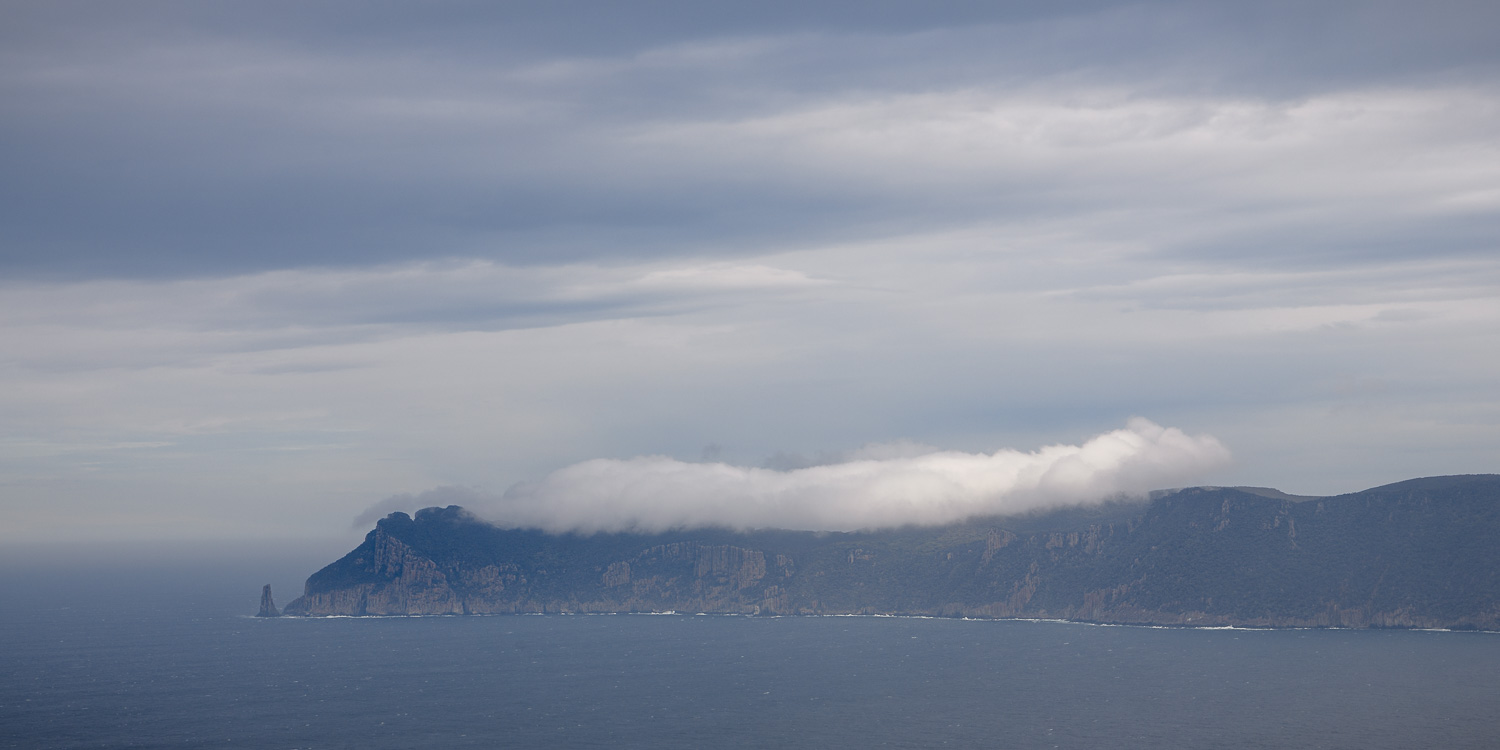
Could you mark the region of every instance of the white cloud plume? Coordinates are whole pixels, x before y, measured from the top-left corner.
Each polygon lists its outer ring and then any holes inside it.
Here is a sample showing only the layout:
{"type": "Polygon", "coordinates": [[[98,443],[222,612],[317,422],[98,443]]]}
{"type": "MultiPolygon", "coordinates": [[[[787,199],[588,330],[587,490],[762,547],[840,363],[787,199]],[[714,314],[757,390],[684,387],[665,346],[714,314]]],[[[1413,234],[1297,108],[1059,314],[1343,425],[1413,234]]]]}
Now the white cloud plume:
{"type": "Polygon", "coordinates": [[[628,530],[648,531],[705,526],[839,530],[953,522],[978,515],[1023,513],[1042,509],[1095,502],[1176,484],[1227,463],[1229,451],[1211,435],[1194,436],[1136,417],[1123,429],[1101,434],[1080,445],[1049,445],[1031,453],[1007,449],[990,454],[935,450],[912,456],[910,450],[787,471],[712,463],[690,463],[663,456],[590,460],[563,468],[537,482],[517,485],[479,513],[502,525],[585,532],[628,530]]]}

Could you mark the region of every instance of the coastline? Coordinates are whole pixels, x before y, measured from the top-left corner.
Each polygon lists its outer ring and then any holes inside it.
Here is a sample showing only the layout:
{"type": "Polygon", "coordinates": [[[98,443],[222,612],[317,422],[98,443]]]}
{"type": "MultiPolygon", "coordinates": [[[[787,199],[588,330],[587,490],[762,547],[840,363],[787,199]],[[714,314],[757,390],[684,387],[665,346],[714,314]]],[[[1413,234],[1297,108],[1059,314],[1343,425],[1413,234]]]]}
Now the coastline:
{"type": "Polygon", "coordinates": [[[238,617],[251,620],[330,620],[449,619],[523,617],[698,617],[763,619],[767,620],[784,619],[851,618],[878,619],[929,620],[994,623],[1014,622],[1139,629],[1255,632],[1324,631],[1358,632],[1387,631],[1465,634],[1471,633],[1500,635],[1500,630],[1472,628],[1448,628],[1381,626],[1354,627],[1334,626],[1260,626],[1238,625],[1191,625],[1170,623],[1111,622],[1054,618],[949,616],[920,614],[860,613],[780,614],[756,615],[740,613],[686,612],[670,610],[642,612],[539,612],[454,614],[446,613],[411,614],[331,615],[284,615],[273,618],[245,615],[238,617]]]}

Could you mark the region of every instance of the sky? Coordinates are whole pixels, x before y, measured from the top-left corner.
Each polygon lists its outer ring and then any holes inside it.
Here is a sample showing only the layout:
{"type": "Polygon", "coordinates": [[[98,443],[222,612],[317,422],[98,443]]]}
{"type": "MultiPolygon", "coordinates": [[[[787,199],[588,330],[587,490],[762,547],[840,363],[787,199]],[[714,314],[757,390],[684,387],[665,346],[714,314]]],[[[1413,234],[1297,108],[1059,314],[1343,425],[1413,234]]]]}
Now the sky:
{"type": "Polygon", "coordinates": [[[588,530],[708,523],[844,528],[1024,510],[1188,484],[1273,486],[1297,494],[1338,494],[1423,475],[1500,472],[1500,7],[1493,3],[813,2],[292,3],[0,2],[0,543],[356,536],[382,513],[460,499],[505,523],[588,530]]]}

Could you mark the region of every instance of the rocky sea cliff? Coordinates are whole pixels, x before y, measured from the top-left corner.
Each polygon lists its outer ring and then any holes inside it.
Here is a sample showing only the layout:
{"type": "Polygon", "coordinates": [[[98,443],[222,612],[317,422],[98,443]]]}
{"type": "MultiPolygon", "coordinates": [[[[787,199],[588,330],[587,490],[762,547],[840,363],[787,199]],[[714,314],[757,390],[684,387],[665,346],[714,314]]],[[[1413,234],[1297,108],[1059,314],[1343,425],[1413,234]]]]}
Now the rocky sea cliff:
{"type": "Polygon", "coordinates": [[[1500,475],[1421,478],[1336,497],[1301,498],[1256,488],[1193,488],[1160,494],[1149,502],[1108,504],[1027,517],[974,519],[960,524],[846,533],[701,529],[655,534],[558,534],[490,526],[456,506],[388,515],[351,553],[309,577],[303,595],[282,610],[292,616],[437,615],[672,611],[757,615],[891,614],[997,618],[1051,618],[1093,622],[1197,626],[1500,629],[1500,487],[1500,475]]]}

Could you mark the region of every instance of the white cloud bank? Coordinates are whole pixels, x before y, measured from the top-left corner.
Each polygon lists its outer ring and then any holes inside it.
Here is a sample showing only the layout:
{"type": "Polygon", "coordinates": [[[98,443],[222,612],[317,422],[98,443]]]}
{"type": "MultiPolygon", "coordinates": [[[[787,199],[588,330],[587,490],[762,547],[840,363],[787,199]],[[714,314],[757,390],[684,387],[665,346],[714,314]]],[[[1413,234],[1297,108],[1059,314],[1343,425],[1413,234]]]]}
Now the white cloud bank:
{"type": "Polygon", "coordinates": [[[1090,503],[1179,484],[1228,463],[1229,451],[1210,435],[1195,436],[1136,417],[1124,428],[1099,435],[1080,445],[1051,445],[1030,453],[1007,449],[988,454],[941,451],[854,460],[787,471],[712,463],[690,463],[663,456],[590,460],[565,467],[536,482],[516,485],[487,507],[475,508],[480,515],[506,527],[536,527],[557,532],[648,531],[707,526],[839,530],[947,523],[978,515],[1023,513],[1047,508],[1090,503]]]}

